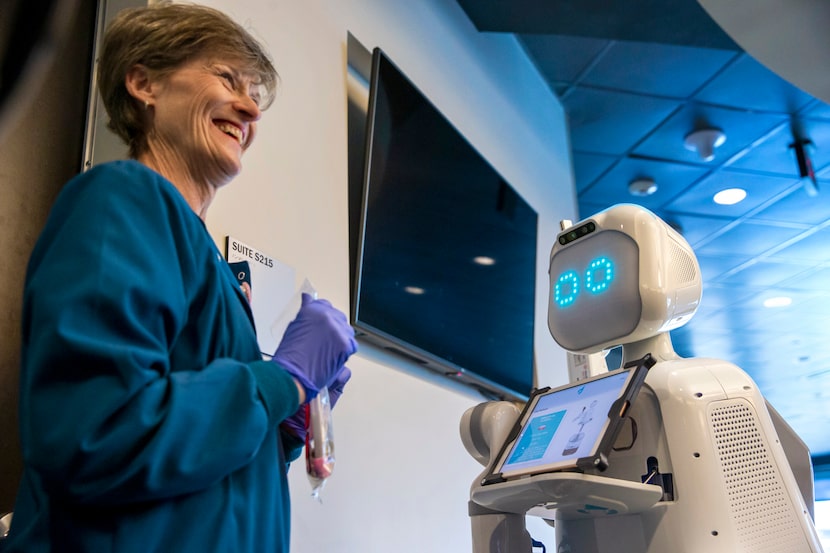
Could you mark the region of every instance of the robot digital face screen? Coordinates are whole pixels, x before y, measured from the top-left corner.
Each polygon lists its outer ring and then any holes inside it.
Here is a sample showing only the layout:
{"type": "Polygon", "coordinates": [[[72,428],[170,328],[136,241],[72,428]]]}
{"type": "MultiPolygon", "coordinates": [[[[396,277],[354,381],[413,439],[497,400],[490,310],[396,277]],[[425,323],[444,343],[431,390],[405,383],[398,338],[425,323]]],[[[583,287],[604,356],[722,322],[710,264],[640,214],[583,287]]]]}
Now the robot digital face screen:
{"type": "Polygon", "coordinates": [[[621,369],[598,377],[555,389],[535,396],[523,415],[521,430],[512,445],[507,449],[496,470],[506,477],[573,468],[579,458],[588,457],[594,454],[611,421],[608,414],[615,401],[624,394],[632,374],[631,370],[621,369]]]}
{"type": "Polygon", "coordinates": [[[633,239],[621,232],[610,230],[603,230],[579,240],[554,254],[550,268],[549,327],[557,342],[572,351],[580,351],[597,344],[626,335],[635,329],[640,320],[642,306],[639,291],[639,249],[633,239]]]}

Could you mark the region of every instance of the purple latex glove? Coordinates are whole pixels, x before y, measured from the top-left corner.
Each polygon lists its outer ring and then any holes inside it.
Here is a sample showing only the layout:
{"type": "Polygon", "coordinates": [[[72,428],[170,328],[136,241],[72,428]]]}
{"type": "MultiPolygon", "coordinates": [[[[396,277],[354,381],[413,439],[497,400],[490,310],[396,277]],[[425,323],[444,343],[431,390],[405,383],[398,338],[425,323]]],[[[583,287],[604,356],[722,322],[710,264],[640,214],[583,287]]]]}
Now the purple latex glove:
{"type": "Polygon", "coordinates": [[[341,371],[347,360],[357,349],[354,333],[345,315],[325,300],[316,300],[304,293],[302,297],[302,303],[296,318],[289,324],[272,360],[279,365],[298,381],[305,391],[307,402],[314,398],[321,388],[332,383],[341,371]]]}
{"type": "MultiPolygon", "coordinates": [[[[281,425],[284,430],[303,441],[305,441],[307,425],[306,416],[306,410],[305,406],[301,406],[294,414],[283,421],[281,425]]],[[[344,366],[338,374],[333,383],[329,384],[329,395],[331,408],[333,409],[343,391],[346,384],[351,376],[351,372],[349,368],[344,366]]]]}
{"type": "Polygon", "coordinates": [[[342,393],[346,384],[351,377],[352,373],[348,367],[344,366],[338,374],[334,381],[328,386],[331,407],[333,409],[342,393]]]}

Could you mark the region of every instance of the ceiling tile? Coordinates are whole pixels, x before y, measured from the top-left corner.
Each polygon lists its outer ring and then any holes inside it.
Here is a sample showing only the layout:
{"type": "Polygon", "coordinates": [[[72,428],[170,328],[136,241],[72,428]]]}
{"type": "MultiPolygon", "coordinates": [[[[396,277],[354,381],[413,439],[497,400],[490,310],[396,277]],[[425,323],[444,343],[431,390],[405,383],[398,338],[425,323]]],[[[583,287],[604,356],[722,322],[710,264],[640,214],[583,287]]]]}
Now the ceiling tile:
{"type": "Polygon", "coordinates": [[[830,228],[826,227],[822,227],[818,231],[810,233],[808,231],[805,236],[791,245],[775,253],[772,257],[777,260],[797,262],[818,263],[830,260],[830,228]]]}
{"type": "Polygon", "coordinates": [[[677,98],[686,98],[692,95],[738,54],[732,51],[663,44],[619,41],[612,44],[582,78],[583,84],[638,93],[677,98]]]}
{"type": "MultiPolygon", "coordinates": [[[[715,166],[742,151],[780,125],[788,121],[787,117],[779,114],[749,113],[744,110],[718,107],[697,103],[690,103],[663,123],[655,132],[635,148],[634,152],[641,155],[709,166],[715,166]],[[714,150],[715,158],[710,162],[703,161],[697,152],[687,149],[684,145],[684,138],[694,130],[708,127],[718,128],[724,131],[726,139],[723,145],[714,150]]],[[[790,163],[789,169],[794,169],[790,163]]]]}
{"type": "Polygon", "coordinates": [[[777,177],[758,175],[726,170],[724,169],[711,174],[698,183],[664,208],[670,211],[675,211],[689,214],[708,215],[720,217],[740,217],[757,208],[788,189],[792,186],[794,180],[777,177]],[[729,206],[716,204],[712,199],[715,194],[725,188],[743,188],[747,193],[746,199],[734,205],[729,206]]]}
{"type": "Polygon", "coordinates": [[[694,250],[699,242],[716,233],[731,223],[731,219],[680,214],[662,210],[657,210],[658,215],[681,233],[694,250]]]}
{"type": "MultiPolygon", "coordinates": [[[[790,124],[784,124],[753,145],[753,149],[745,153],[740,157],[728,162],[729,167],[748,169],[795,177],[799,176],[798,166],[794,150],[792,146],[795,141],[794,135],[790,124]]],[[[812,141],[812,145],[807,150],[816,172],[830,164],[830,148],[815,146],[830,144],[830,121],[820,120],[804,120],[793,123],[800,128],[798,135],[812,141]]]]}
{"type": "MultiPolygon", "coordinates": [[[[749,290],[744,287],[717,283],[704,279],[704,289],[701,302],[701,306],[709,306],[714,310],[719,310],[737,305],[742,305],[751,300],[756,295],[755,291],[749,290]]],[[[735,266],[739,265],[747,259],[735,261],[735,266]]]]}
{"type": "Polygon", "coordinates": [[[718,105],[738,107],[765,112],[774,112],[787,114],[796,112],[811,101],[812,97],[787,82],[748,55],[744,54],[717,76],[695,96],[695,100],[718,105]]]}
{"type": "Polygon", "coordinates": [[[724,328],[729,328],[731,337],[735,342],[735,352],[740,351],[748,354],[758,352],[760,348],[766,347],[779,334],[789,326],[785,323],[787,315],[763,306],[764,298],[773,296],[764,292],[759,292],[750,300],[746,301],[740,306],[735,305],[723,310],[722,315],[725,322],[724,328]],[[759,336],[765,336],[764,341],[758,340],[759,336]]]}
{"type": "Polygon", "coordinates": [[[814,99],[813,102],[804,107],[800,113],[801,116],[805,118],[830,119],[830,105],[818,99],[814,99]]]}
{"type": "Polygon", "coordinates": [[[571,84],[563,81],[559,81],[550,83],[554,93],[557,98],[561,98],[572,86],[571,84]]]}
{"type": "Polygon", "coordinates": [[[519,39],[526,49],[542,75],[551,83],[558,81],[575,82],[580,75],[592,62],[597,55],[609,44],[608,40],[584,37],[542,34],[521,34],[519,39]]]}
{"type": "Polygon", "coordinates": [[[699,167],[668,163],[639,158],[627,158],[623,159],[596,181],[594,185],[583,191],[580,200],[590,203],[634,203],[653,210],[663,205],[675,197],[697,180],[706,174],[706,170],[699,167]],[[643,197],[633,196],[628,189],[628,184],[636,178],[651,178],[657,185],[657,190],[653,195],[643,197]]]}
{"type": "Polygon", "coordinates": [[[609,205],[605,204],[598,204],[584,203],[580,201],[578,205],[578,209],[579,215],[580,220],[584,220],[609,207],[609,205]]]}
{"type": "Polygon", "coordinates": [[[761,260],[760,260],[724,277],[719,278],[719,282],[727,284],[731,284],[749,286],[759,288],[780,287],[783,282],[794,278],[799,275],[809,271],[809,267],[790,263],[761,260]]]}
{"type": "Polygon", "coordinates": [[[611,154],[624,154],[679,107],[679,101],[629,94],[622,94],[577,86],[561,99],[568,117],[572,148],[576,151],[611,154]]]}
{"type": "MultiPolygon", "coordinates": [[[[820,297],[810,291],[805,291],[803,295],[796,297],[792,306],[788,309],[786,321],[788,325],[792,325],[793,330],[798,332],[798,344],[806,348],[805,354],[813,356],[823,355],[830,359],[830,352],[826,349],[828,320],[827,309],[827,297],[820,297]],[[823,310],[819,311],[818,305],[824,306],[823,310]]],[[[788,328],[786,325],[780,328],[788,328]]]]}
{"type": "MultiPolygon", "coordinates": [[[[782,287],[800,290],[823,290],[830,296],[830,267],[824,266],[816,266],[788,280],[779,283],[782,287]]],[[[823,302],[816,303],[816,298],[812,298],[812,304],[805,306],[808,311],[814,308],[824,317],[828,317],[830,313],[830,297],[823,302]]]]}
{"type": "Polygon", "coordinates": [[[754,343],[754,336],[749,339],[745,336],[747,324],[754,320],[745,313],[737,314],[729,310],[722,309],[698,320],[693,320],[687,325],[689,334],[685,342],[691,350],[691,357],[718,357],[736,363],[744,353],[747,346],[751,348],[754,343]],[[720,352],[713,351],[712,346],[713,342],[718,344],[718,349],[725,350],[720,352]]]}
{"type": "Polygon", "coordinates": [[[587,188],[594,183],[596,179],[611,167],[619,159],[614,156],[581,152],[574,152],[572,156],[574,174],[577,193],[581,193],[587,188]]]}
{"type": "Polygon", "coordinates": [[[781,198],[771,205],[753,216],[753,219],[760,221],[771,221],[795,224],[801,224],[807,227],[830,221],[830,199],[823,195],[817,198],[808,195],[802,186],[795,185],[790,193],[781,198]]]}
{"type": "Polygon", "coordinates": [[[794,228],[787,226],[782,226],[745,221],[730,228],[697,248],[698,255],[744,255],[752,257],[761,255],[804,232],[803,228],[794,228]]]}
{"type": "Polygon", "coordinates": [[[710,326],[702,325],[698,329],[694,326],[696,322],[695,319],[679,330],[672,331],[672,341],[675,349],[685,357],[707,357],[723,359],[729,359],[733,357],[734,351],[731,337],[724,333],[710,330],[710,326]]]}
{"type": "MultiPolygon", "coordinates": [[[[718,278],[725,274],[750,261],[752,257],[744,255],[725,255],[707,254],[698,252],[697,257],[701,270],[702,278],[705,283],[713,283],[718,282],[718,278]]],[[[734,291],[730,289],[730,294],[734,295],[734,291]]],[[[707,301],[710,295],[707,292],[707,301]]]]}

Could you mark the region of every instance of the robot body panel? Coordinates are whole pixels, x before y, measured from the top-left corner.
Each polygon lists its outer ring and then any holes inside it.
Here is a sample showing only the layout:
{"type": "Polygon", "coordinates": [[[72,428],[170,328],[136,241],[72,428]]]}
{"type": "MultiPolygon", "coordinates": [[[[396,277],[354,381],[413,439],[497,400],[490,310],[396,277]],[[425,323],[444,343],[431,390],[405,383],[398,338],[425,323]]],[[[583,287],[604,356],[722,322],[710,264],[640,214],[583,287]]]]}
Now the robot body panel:
{"type": "MultiPolygon", "coordinates": [[[[674,497],[671,501],[663,501],[640,513],[626,516],[645,536],[645,548],[634,548],[635,538],[625,543],[629,553],[698,552],[730,553],[817,552],[821,549],[805,503],[800,494],[762,397],[754,383],[744,371],[727,362],[704,359],[679,359],[659,363],[651,369],[647,381],[651,393],[640,398],[631,414],[639,427],[637,444],[629,450],[617,453],[611,458],[607,477],[632,478],[647,456],[659,459],[660,473],[672,475],[674,497]],[[662,426],[642,424],[656,419],[662,420],[662,426]]],[[[596,536],[617,532],[607,518],[588,519],[576,525],[566,518],[556,520],[557,543],[574,551],[604,553],[620,549],[600,547],[596,536]]]]}

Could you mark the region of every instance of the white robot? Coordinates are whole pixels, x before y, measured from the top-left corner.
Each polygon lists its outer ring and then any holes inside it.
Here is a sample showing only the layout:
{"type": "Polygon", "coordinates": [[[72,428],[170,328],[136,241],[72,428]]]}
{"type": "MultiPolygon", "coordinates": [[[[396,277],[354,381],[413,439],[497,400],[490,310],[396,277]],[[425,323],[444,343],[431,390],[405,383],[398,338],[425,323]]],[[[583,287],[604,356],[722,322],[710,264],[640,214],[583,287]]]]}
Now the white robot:
{"type": "Polygon", "coordinates": [[[822,551],[812,519],[813,494],[811,461],[806,446],[764,399],[753,380],[741,368],[720,359],[680,358],[672,348],[669,331],[687,323],[699,307],[702,287],[698,260],[683,237],[649,210],[623,203],[573,225],[565,221],[550,256],[549,330],[556,342],[568,351],[595,357],[597,353],[622,344],[623,364],[650,356],[657,362],[648,370],[643,386],[625,414],[625,427],[617,434],[606,464],[565,471],[543,471],[511,479],[491,478],[506,443],[515,438],[521,407],[509,402],[486,402],[464,412],[460,427],[462,440],[468,452],[486,468],[471,486],[469,508],[475,553],[530,553],[532,542],[525,528],[525,516],[540,516],[555,527],[556,553],[814,553],[822,551]]]}

